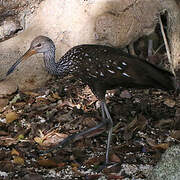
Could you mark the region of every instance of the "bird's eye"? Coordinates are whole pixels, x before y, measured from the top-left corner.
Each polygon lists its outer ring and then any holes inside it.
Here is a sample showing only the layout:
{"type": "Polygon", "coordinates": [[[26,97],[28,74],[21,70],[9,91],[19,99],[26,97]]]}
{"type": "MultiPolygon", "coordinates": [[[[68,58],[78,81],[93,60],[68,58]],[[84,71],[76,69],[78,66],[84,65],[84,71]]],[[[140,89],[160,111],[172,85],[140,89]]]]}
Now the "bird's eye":
{"type": "Polygon", "coordinates": [[[41,43],[39,43],[35,46],[37,47],[41,47],[41,43]]]}

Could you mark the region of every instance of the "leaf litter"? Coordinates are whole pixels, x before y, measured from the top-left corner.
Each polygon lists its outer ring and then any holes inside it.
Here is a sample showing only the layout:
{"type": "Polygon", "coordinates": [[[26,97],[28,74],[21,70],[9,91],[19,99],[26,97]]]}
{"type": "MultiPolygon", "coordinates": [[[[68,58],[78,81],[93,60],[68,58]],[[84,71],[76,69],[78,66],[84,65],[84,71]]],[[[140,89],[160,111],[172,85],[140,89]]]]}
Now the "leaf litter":
{"type": "Polygon", "coordinates": [[[154,90],[139,90],[123,89],[113,92],[108,92],[107,103],[113,119],[114,125],[110,157],[112,165],[106,168],[101,172],[96,171],[103,165],[105,159],[107,134],[103,129],[88,135],[89,138],[83,138],[64,148],[48,154],[42,155],[39,150],[47,149],[57,144],[69,135],[97,125],[101,120],[101,112],[97,105],[97,99],[92,93],[88,86],[84,86],[82,83],[71,78],[60,80],[54,77],[45,87],[32,92],[18,92],[14,95],[8,96],[9,104],[5,103],[5,107],[1,108],[0,120],[0,177],[7,179],[22,179],[25,175],[29,178],[35,177],[47,179],[51,178],[58,179],[145,179],[152,168],[158,161],[162,153],[170,146],[179,142],[180,133],[180,125],[178,120],[180,117],[180,107],[179,98],[162,91],[154,90]]]}

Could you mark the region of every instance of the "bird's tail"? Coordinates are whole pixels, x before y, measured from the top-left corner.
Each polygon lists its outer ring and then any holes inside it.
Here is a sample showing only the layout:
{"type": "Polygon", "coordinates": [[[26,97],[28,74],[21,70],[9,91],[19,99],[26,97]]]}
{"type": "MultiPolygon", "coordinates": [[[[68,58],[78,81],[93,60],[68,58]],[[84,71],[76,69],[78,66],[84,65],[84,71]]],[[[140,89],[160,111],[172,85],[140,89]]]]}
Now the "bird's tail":
{"type": "Polygon", "coordinates": [[[151,78],[153,82],[155,88],[159,88],[165,90],[177,90],[175,89],[179,88],[177,84],[176,78],[174,74],[166,70],[160,68],[156,66],[152,65],[153,69],[152,67],[152,70],[151,69],[151,67],[150,69],[148,69],[153,72],[149,72],[148,75],[149,73],[152,75],[148,77],[151,78]]]}

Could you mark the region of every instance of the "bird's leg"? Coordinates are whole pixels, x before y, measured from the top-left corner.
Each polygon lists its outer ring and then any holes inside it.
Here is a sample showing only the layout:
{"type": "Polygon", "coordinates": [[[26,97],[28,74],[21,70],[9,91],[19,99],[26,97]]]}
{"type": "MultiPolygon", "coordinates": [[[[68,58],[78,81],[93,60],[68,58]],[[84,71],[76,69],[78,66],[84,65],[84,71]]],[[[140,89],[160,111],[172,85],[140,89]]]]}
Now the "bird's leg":
{"type": "Polygon", "coordinates": [[[101,128],[105,128],[105,130],[108,129],[108,134],[107,147],[106,154],[105,167],[109,162],[109,153],[111,141],[112,134],[113,122],[109,112],[107,106],[105,102],[105,100],[101,100],[103,101],[100,101],[102,117],[102,122],[96,126],[79,133],[75,134],[73,134],[70,136],[66,138],[58,144],[52,148],[46,151],[43,151],[43,153],[47,153],[64,147],[71,143],[75,142],[75,141],[87,136],[94,131],[95,131],[101,128]]]}
{"type": "Polygon", "coordinates": [[[111,141],[112,136],[113,122],[109,112],[107,106],[104,99],[103,101],[102,99],[101,103],[102,115],[102,119],[105,123],[107,125],[108,133],[107,147],[106,152],[106,159],[105,164],[107,165],[109,162],[109,153],[111,141]]]}

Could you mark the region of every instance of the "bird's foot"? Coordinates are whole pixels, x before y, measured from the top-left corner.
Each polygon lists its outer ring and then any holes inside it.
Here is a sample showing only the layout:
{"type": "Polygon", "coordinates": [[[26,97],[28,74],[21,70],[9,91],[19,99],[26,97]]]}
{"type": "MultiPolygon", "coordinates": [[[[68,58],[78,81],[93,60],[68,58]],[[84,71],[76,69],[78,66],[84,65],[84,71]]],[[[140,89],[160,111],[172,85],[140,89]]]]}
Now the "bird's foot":
{"type": "Polygon", "coordinates": [[[108,162],[107,164],[106,162],[98,168],[96,172],[98,173],[102,171],[107,168],[112,168],[112,167],[117,165],[119,163],[108,162]]]}

